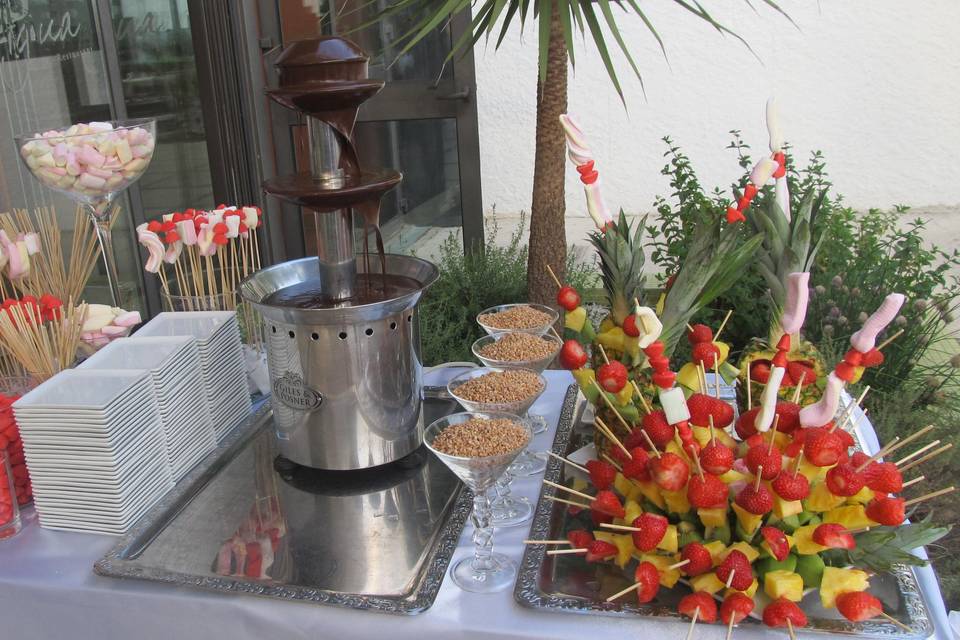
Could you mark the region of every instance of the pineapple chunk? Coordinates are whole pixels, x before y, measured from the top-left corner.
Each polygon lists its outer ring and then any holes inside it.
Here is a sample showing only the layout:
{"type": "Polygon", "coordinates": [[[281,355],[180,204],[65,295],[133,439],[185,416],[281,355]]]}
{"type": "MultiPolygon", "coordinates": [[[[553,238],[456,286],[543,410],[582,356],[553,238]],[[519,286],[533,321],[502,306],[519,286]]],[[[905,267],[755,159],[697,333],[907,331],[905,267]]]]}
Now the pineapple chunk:
{"type": "Polygon", "coordinates": [[[865,485],[858,493],[846,499],[847,504],[867,504],[874,498],[875,492],[865,485]]]}
{"type": "Polygon", "coordinates": [[[804,457],[801,461],[799,468],[799,473],[803,474],[812,483],[816,480],[820,480],[824,479],[829,468],[830,467],[819,467],[811,463],[804,457]]]}
{"type": "Polygon", "coordinates": [[[588,401],[594,404],[599,400],[599,392],[594,384],[596,377],[595,370],[586,368],[581,368],[571,372],[577,382],[581,392],[588,401]]]}
{"type": "Polygon", "coordinates": [[[625,384],[622,390],[615,395],[617,402],[620,406],[628,404],[631,400],[633,393],[633,384],[625,384]]]}
{"type": "Polygon", "coordinates": [[[777,431],[776,432],[768,431],[763,434],[763,440],[769,444],[771,433],[777,447],[782,451],[791,443],[791,437],[787,434],[777,431]]]}
{"type": "Polygon", "coordinates": [[[672,557],[653,554],[641,554],[638,558],[641,562],[646,561],[655,565],[660,573],[660,584],[667,588],[672,588],[679,580],[681,576],[679,569],[669,569],[667,568],[676,562],[672,557]]]}
{"type": "Polygon", "coordinates": [[[657,546],[658,549],[671,553],[676,553],[678,550],[678,531],[676,525],[668,525],[666,533],[657,546]]]}
{"type": "Polygon", "coordinates": [[[626,336],[624,340],[624,352],[634,358],[638,358],[640,355],[640,348],[639,344],[640,338],[639,336],[635,337],[626,336]]]}
{"type": "Polygon", "coordinates": [[[803,597],[803,580],[801,576],[791,571],[775,570],[767,573],[764,578],[764,591],[770,598],[775,600],[782,597],[795,602],[799,602],[803,597]]]}
{"type": "Polygon", "coordinates": [[[630,561],[635,548],[630,534],[616,534],[605,531],[598,530],[593,533],[595,538],[612,544],[617,547],[618,553],[614,561],[620,568],[624,568],[630,561]]]}
{"type": "Polygon", "coordinates": [[[686,494],[686,490],[674,491],[669,491],[661,490],[661,494],[666,503],[667,510],[673,513],[681,514],[690,511],[691,507],[686,494]]]}
{"type": "Polygon", "coordinates": [[[608,352],[613,351],[619,353],[624,352],[624,343],[625,335],[622,328],[614,325],[613,327],[596,335],[596,341],[604,347],[608,352]]]}
{"type": "Polygon", "coordinates": [[[575,310],[566,312],[564,315],[564,327],[578,333],[582,331],[587,318],[587,310],[582,306],[578,306],[575,310]]]}
{"type": "Polygon", "coordinates": [[[641,494],[648,500],[659,508],[664,510],[666,507],[666,503],[658,486],[652,481],[636,481],[636,484],[639,488],[641,494]]]}
{"type": "Polygon", "coordinates": [[[738,471],[732,469],[719,476],[719,477],[724,483],[729,484],[736,482],[745,482],[750,481],[751,477],[738,471]]]}
{"type": "Polygon", "coordinates": [[[696,592],[703,591],[712,595],[725,588],[725,584],[719,580],[714,572],[709,572],[690,578],[691,587],[696,592]]]}
{"type": "Polygon", "coordinates": [[[721,541],[716,540],[709,542],[703,544],[710,554],[714,566],[718,566],[724,557],[725,557],[724,552],[726,549],[726,545],[721,541]]]}
{"type": "Polygon", "coordinates": [[[782,499],[775,493],[773,493],[773,503],[774,501],[773,511],[774,515],[781,520],[787,517],[801,513],[803,510],[802,502],[798,500],[794,501],[787,501],[782,499]]]}
{"type": "Polygon", "coordinates": [[[614,489],[627,500],[637,501],[641,491],[638,486],[618,472],[615,477],[614,485],[614,489]]]}
{"type": "MultiPolygon", "coordinates": [[[[696,440],[704,447],[711,439],[709,427],[691,425],[691,429],[696,440]]],[[[736,448],[737,442],[732,439],[727,432],[721,429],[714,429],[715,438],[722,444],[731,448],[736,448]]]]}
{"type": "Polygon", "coordinates": [[[745,542],[741,541],[733,544],[726,548],[720,555],[720,561],[722,562],[733,550],[737,550],[744,554],[750,563],[753,563],[759,556],[759,552],[751,545],[745,542]]]}
{"type": "Polygon", "coordinates": [[[812,538],[814,532],[818,525],[806,525],[796,529],[793,534],[793,539],[795,548],[798,554],[805,555],[810,555],[817,554],[828,548],[814,542],[812,538]]]}
{"type": "Polygon", "coordinates": [[[677,374],[676,382],[689,390],[699,391],[700,387],[698,368],[694,363],[688,362],[681,367],[677,374]]]}
{"type": "Polygon", "coordinates": [[[817,483],[812,486],[810,493],[805,502],[807,510],[817,512],[823,512],[828,511],[837,507],[844,503],[845,498],[832,494],[825,483],[817,483]]]}
{"type": "Polygon", "coordinates": [[[864,505],[849,505],[838,507],[827,512],[823,516],[823,522],[830,523],[838,523],[843,525],[849,529],[855,529],[867,527],[877,526],[877,523],[867,517],[864,505]]]}
{"type": "Polygon", "coordinates": [[[599,333],[604,333],[608,331],[616,326],[613,319],[611,315],[607,315],[601,322],[599,328],[599,333]]]}
{"type": "Polygon", "coordinates": [[[724,507],[720,507],[716,508],[701,508],[696,511],[702,523],[706,527],[721,527],[727,524],[727,509],[724,507]]]}
{"type": "Polygon", "coordinates": [[[632,499],[628,499],[624,504],[625,515],[623,519],[625,523],[630,524],[643,513],[642,508],[636,500],[632,499]]]}
{"type": "Polygon", "coordinates": [[[831,608],[835,607],[837,596],[843,593],[863,591],[869,588],[868,574],[860,570],[845,568],[825,567],[819,589],[821,602],[824,608],[831,608]]]}
{"type": "Polygon", "coordinates": [[[742,593],[748,597],[753,598],[759,586],[758,580],[755,577],[751,584],[747,589],[742,592],[732,588],[726,589],[724,593],[724,598],[734,593],[742,593]]]}
{"type": "Polygon", "coordinates": [[[590,487],[589,483],[583,478],[579,476],[573,476],[572,488],[577,491],[584,492],[590,487]]]}
{"type": "Polygon", "coordinates": [[[735,503],[730,503],[742,528],[747,534],[752,534],[760,525],[763,519],[763,515],[754,515],[744,509],[735,503]]]}

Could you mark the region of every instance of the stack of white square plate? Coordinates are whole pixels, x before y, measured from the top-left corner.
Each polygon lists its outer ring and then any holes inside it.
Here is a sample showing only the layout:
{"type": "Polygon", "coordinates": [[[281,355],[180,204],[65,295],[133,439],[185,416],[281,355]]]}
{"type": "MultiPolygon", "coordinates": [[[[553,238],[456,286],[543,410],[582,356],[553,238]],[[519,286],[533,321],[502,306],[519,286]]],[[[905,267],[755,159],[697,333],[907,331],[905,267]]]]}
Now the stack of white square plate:
{"type": "Polygon", "coordinates": [[[122,338],[113,341],[80,365],[78,369],[139,370],[146,369],[150,371],[165,437],[167,457],[174,481],[179,480],[201,459],[216,447],[217,440],[211,418],[210,403],[204,388],[199,351],[195,339],[189,336],[176,337],[122,338]]]}
{"type": "Polygon", "coordinates": [[[149,371],[80,370],[74,369],[61,372],[15,402],[13,406],[23,441],[26,460],[32,481],[35,503],[41,525],[47,528],[120,534],[124,532],[173,486],[158,409],[149,371]]]}
{"type": "Polygon", "coordinates": [[[208,312],[165,312],[158,315],[134,334],[131,339],[162,336],[190,336],[195,337],[199,351],[205,389],[210,403],[211,417],[218,440],[222,440],[233,428],[245,420],[251,412],[251,402],[247,384],[240,333],[235,311],[212,311],[208,312]]]}

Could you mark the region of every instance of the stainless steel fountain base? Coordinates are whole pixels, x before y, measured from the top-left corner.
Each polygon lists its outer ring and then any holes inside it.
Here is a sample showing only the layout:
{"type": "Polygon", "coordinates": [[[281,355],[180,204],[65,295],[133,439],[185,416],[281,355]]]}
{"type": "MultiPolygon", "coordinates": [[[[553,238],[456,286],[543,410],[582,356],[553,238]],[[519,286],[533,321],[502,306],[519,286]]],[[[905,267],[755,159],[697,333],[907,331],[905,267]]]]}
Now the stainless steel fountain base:
{"type": "MultiPolygon", "coordinates": [[[[435,280],[439,272],[431,263],[409,256],[387,255],[387,274],[409,277],[422,285],[419,289],[385,301],[355,306],[348,303],[309,309],[265,303],[272,293],[293,286],[322,289],[316,258],[307,258],[267,267],[241,284],[242,295],[262,313],[265,325],[278,446],[281,455],[298,464],[326,470],[355,470],[391,463],[416,450],[422,442],[421,405],[422,375],[417,304],[424,289],[435,280]]],[[[363,260],[358,260],[359,272],[364,273],[363,260]]]]}

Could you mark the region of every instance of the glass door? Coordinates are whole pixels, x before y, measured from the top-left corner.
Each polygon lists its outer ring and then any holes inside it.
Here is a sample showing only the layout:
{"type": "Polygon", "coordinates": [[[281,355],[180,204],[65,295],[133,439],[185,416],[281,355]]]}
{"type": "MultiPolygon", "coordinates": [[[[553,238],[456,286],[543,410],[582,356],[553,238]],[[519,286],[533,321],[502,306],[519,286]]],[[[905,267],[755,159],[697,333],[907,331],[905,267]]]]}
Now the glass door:
{"type": "Polygon", "coordinates": [[[462,238],[467,248],[482,242],[482,205],[480,195],[479,152],[473,59],[470,53],[445,62],[452,43],[468,25],[467,15],[432,33],[402,57],[389,43],[409,28],[409,16],[397,15],[360,30],[356,29],[388,5],[387,0],[337,0],[333,5],[324,0],[279,0],[279,23],[284,43],[328,33],[340,33],[353,40],[370,55],[369,76],[387,81],[384,89],[361,108],[355,135],[361,164],[396,169],[404,174],[403,182],[383,199],[381,214],[384,236],[388,251],[434,257],[441,243],[452,233],[462,238]]]}

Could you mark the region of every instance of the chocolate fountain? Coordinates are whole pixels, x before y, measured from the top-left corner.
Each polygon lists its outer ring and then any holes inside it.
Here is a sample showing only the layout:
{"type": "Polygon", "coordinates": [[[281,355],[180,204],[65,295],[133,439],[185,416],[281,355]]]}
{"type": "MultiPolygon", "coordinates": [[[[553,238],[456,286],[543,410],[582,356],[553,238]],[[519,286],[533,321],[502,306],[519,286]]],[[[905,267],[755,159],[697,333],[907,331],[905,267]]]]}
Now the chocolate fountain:
{"type": "Polygon", "coordinates": [[[367,79],[368,58],[355,44],[338,36],[293,42],[278,56],[279,87],[266,92],[275,102],[305,117],[310,161],[309,170],[264,181],[264,192],[299,206],[314,220],[317,256],[283,263],[259,271],[241,285],[242,296],[259,310],[265,321],[275,423],[281,456],[296,464],[327,470],[363,469],[393,462],[415,451],[422,443],[421,395],[422,377],[416,304],[439,273],[433,264],[413,257],[384,254],[378,223],[381,197],[403,179],[397,171],[362,168],[352,137],[359,106],[382,89],[384,82],[367,79]],[[362,220],[362,251],[359,258],[355,242],[355,219],[362,220]],[[371,258],[371,234],[376,251],[371,258]]]}

